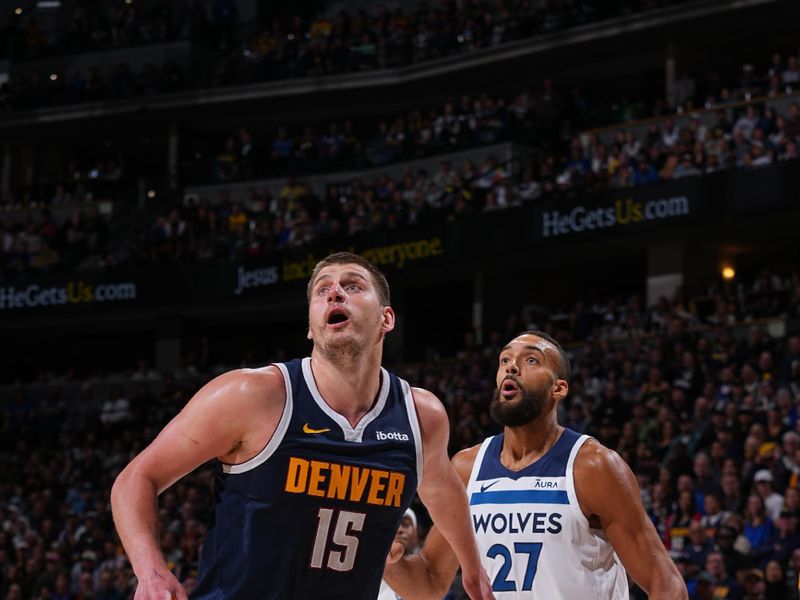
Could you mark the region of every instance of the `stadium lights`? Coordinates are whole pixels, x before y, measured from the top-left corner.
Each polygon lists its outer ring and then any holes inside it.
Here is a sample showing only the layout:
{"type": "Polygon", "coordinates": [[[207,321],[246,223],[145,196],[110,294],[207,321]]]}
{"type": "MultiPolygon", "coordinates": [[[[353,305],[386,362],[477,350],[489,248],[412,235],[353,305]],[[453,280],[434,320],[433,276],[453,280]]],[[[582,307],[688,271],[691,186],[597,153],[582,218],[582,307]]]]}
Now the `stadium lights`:
{"type": "Polygon", "coordinates": [[[23,11],[21,7],[17,7],[16,9],[15,7],[14,13],[17,15],[21,15],[23,11]]]}
{"type": "Polygon", "coordinates": [[[722,270],[722,275],[723,279],[728,280],[728,281],[734,279],[735,275],[735,271],[732,267],[728,266],[724,266],[722,270]]]}
{"type": "Polygon", "coordinates": [[[51,73],[49,77],[49,78],[51,81],[55,81],[58,79],[58,75],[55,73],[51,73]]]}
{"type": "Polygon", "coordinates": [[[151,199],[155,198],[156,197],[156,193],[155,190],[152,189],[147,192],[147,197],[151,199]]]}

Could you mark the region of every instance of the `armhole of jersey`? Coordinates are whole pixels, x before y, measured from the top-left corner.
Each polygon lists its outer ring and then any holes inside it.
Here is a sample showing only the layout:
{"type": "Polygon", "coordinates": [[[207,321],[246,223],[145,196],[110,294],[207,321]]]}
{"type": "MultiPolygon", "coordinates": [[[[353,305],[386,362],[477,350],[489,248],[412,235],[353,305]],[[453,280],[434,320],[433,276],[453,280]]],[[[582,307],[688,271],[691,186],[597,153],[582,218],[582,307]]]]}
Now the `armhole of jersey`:
{"type": "Polygon", "coordinates": [[[417,476],[417,480],[418,484],[422,481],[424,462],[422,435],[412,391],[410,386],[405,380],[401,380],[401,385],[403,390],[407,413],[414,440],[416,454],[417,476]]]}
{"type": "Polygon", "coordinates": [[[283,363],[274,363],[274,366],[278,368],[284,380],[285,393],[285,402],[282,415],[270,439],[264,448],[254,457],[242,463],[231,465],[222,464],[223,472],[229,474],[240,474],[251,470],[259,466],[269,459],[281,443],[288,429],[293,410],[293,395],[291,382],[287,368],[283,363]]]}
{"type": "Polygon", "coordinates": [[[585,434],[577,439],[571,450],[566,467],[566,485],[569,500],[576,518],[586,531],[593,531],[588,520],[581,509],[576,492],[574,480],[574,461],[583,444],[591,437],[585,434]]]}
{"type": "Polygon", "coordinates": [[[473,489],[476,484],[477,478],[484,460],[485,455],[491,442],[495,436],[491,436],[483,441],[478,451],[474,462],[472,468],[466,489],[469,491],[473,489]]]}

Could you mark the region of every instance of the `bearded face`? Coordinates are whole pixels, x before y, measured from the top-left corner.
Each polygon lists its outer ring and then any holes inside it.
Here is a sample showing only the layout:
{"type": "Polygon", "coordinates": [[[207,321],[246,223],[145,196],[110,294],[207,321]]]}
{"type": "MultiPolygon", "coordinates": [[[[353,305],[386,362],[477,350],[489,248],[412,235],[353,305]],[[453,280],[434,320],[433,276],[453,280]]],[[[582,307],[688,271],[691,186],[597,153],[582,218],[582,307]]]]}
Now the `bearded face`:
{"type": "Polygon", "coordinates": [[[528,424],[538,418],[544,411],[550,395],[550,385],[543,385],[537,388],[526,387],[518,378],[508,375],[495,391],[489,408],[491,417],[502,426],[516,427],[528,424]]]}
{"type": "Polygon", "coordinates": [[[490,405],[490,413],[493,419],[503,426],[512,427],[519,427],[551,415],[555,419],[554,407],[568,394],[568,384],[566,379],[559,377],[557,373],[566,375],[568,363],[561,360],[560,349],[554,343],[532,332],[526,332],[513,339],[502,349],[498,358],[497,387],[490,405]]]}

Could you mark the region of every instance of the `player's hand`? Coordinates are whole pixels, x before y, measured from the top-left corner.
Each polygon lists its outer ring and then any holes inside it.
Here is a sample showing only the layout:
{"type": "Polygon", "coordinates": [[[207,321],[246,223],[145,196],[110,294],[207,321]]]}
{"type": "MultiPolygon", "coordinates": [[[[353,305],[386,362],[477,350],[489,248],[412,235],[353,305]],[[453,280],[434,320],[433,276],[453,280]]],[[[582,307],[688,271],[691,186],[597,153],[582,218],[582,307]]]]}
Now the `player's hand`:
{"type": "Polygon", "coordinates": [[[395,563],[401,559],[404,555],[405,551],[405,547],[401,543],[397,541],[393,541],[389,552],[386,559],[386,565],[390,565],[395,563]]]}
{"type": "Polygon", "coordinates": [[[189,600],[186,591],[174,575],[169,570],[165,569],[162,571],[156,571],[151,575],[138,579],[138,585],[134,596],[134,600],[189,600]]]}
{"type": "Polygon", "coordinates": [[[482,566],[476,573],[469,573],[462,571],[462,584],[469,597],[473,600],[493,600],[494,598],[489,580],[485,571],[482,566]]]}

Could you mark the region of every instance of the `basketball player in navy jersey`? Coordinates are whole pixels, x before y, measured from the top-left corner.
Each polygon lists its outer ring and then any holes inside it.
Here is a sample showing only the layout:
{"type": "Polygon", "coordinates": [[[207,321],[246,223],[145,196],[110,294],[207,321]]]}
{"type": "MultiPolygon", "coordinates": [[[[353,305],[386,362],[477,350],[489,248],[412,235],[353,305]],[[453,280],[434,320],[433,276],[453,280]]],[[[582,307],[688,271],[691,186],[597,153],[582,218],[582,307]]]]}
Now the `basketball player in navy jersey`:
{"type": "MultiPolygon", "coordinates": [[[[471,510],[470,522],[476,534],[481,555],[497,598],[579,599],[625,600],[629,598],[626,570],[653,600],[679,600],[688,598],[682,578],[669,557],[642,506],[637,481],[627,464],[615,453],[589,437],[561,427],[556,420],[557,405],[568,394],[569,360],[558,342],[542,332],[526,332],[511,340],[500,353],[495,396],[489,408],[493,418],[505,427],[502,433],[455,455],[452,461],[467,490],[471,510]]],[[[405,600],[443,597],[457,571],[458,561],[441,532],[433,526],[419,555],[402,557],[395,547],[388,558],[384,578],[405,600]]]]}
{"type": "Polygon", "coordinates": [[[470,597],[483,600],[492,596],[469,523],[467,499],[458,477],[447,456],[448,422],[443,406],[430,392],[410,386],[381,367],[383,339],[396,323],[385,278],[371,263],[356,255],[340,252],[318,263],[308,284],[310,357],[256,369],[237,370],[221,375],[203,387],[151,443],[119,475],[111,491],[114,521],[138,580],[135,600],[183,600],[187,596],[161,555],[157,538],[157,495],[198,466],[215,457],[219,461],[213,522],[204,541],[198,579],[192,599],[376,599],[386,556],[403,515],[417,491],[463,567],[470,597]]]}

